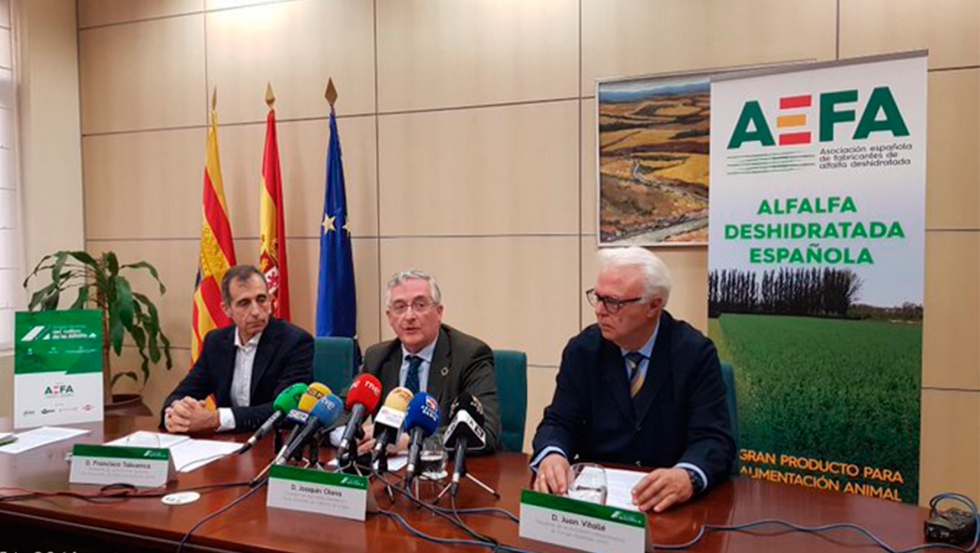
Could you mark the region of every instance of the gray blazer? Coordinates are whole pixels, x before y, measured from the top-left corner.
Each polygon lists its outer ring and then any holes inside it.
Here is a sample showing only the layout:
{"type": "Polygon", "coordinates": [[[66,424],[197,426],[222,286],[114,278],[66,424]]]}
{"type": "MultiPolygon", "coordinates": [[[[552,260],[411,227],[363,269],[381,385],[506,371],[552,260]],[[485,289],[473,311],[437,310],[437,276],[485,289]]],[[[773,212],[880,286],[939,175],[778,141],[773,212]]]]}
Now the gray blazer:
{"type": "MultiPolygon", "coordinates": [[[[486,416],[487,446],[478,453],[492,453],[498,449],[501,430],[499,402],[495,377],[493,355],[489,346],[480,340],[443,324],[436,344],[428,377],[427,392],[436,399],[441,407],[440,431],[450,423],[449,416],[451,404],[461,392],[467,391],[482,403],[486,416]]],[[[362,372],[376,376],[382,384],[382,401],[399,383],[399,373],[402,361],[402,350],[400,341],[396,339],[371,346],[365,353],[362,372]]]]}

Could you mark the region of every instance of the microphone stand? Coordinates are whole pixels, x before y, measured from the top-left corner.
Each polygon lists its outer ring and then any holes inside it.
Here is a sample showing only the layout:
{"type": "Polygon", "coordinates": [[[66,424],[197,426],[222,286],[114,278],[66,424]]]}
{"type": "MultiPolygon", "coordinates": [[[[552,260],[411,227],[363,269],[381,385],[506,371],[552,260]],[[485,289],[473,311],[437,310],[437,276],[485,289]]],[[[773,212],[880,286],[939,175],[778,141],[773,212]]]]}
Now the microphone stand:
{"type": "MultiPolygon", "coordinates": [[[[485,492],[491,495],[498,501],[501,497],[499,493],[491,487],[472,475],[468,472],[463,476],[474,483],[485,492]]],[[[436,505],[446,493],[451,490],[455,483],[450,483],[445,486],[435,499],[436,505]]]]}
{"type": "MultiPolygon", "coordinates": [[[[471,475],[467,469],[464,454],[466,450],[466,438],[464,435],[457,444],[454,473],[458,471],[462,476],[473,482],[480,488],[493,496],[498,500],[501,498],[500,494],[492,488],[475,477],[471,475]]],[[[435,499],[436,505],[449,490],[455,497],[459,483],[454,474],[449,484],[444,487],[435,499]]]]}

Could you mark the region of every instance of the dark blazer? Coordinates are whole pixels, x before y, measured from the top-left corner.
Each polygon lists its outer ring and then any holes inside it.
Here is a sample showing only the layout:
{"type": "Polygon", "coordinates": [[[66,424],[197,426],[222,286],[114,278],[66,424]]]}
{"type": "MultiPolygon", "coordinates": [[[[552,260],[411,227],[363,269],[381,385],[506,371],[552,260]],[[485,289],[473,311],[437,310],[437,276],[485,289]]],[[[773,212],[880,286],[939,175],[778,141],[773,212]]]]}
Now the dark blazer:
{"type": "Polygon", "coordinates": [[[683,321],[676,321],[666,310],[662,315],[644,384],[635,401],[631,399],[623,355],[617,345],[603,338],[598,326],[592,325],[570,340],[564,351],[553,401],[546,411],[534,439],[535,456],[547,446],[558,446],[573,459],[651,467],[671,467],[680,462],[691,463],[704,471],[712,487],[727,478],[736,453],[718,356],[713,343],[698,331],[683,321]]]}
{"type": "Polygon", "coordinates": [[[231,388],[236,356],[235,337],[235,325],[213,330],[206,335],[199,358],[188,374],[165,400],[161,414],[161,426],[165,408],[175,401],[187,396],[202,400],[214,392],[218,406],[231,408],[235,419],[235,432],[255,431],[273,412],[272,402],[282,390],[295,383],[308,383],[312,381],[313,340],[310,334],[298,327],[277,319],[271,319],[259,341],[252,370],[250,407],[231,407],[231,388]]]}
{"type": "MultiPolygon", "coordinates": [[[[428,377],[426,392],[436,399],[441,407],[440,424],[442,430],[450,423],[449,416],[451,404],[461,392],[467,391],[482,403],[486,417],[487,446],[477,453],[491,453],[498,449],[501,429],[500,410],[495,377],[492,350],[483,342],[446,325],[442,325],[433,355],[428,377]]],[[[376,376],[382,383],[382,398],[386,398],[388,393],[399,385],[399,373],[402,361],[402,348],[399,339],[373,345],[365,352],[362,372],[376,376]]]]}

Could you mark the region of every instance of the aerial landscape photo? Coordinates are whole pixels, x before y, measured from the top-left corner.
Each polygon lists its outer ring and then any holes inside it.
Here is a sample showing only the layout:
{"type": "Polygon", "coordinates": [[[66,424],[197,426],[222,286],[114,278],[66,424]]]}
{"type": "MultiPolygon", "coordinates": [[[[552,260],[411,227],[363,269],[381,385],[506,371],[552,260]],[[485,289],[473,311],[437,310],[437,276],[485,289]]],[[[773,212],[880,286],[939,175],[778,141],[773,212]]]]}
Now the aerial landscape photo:
{"type": "Polygon", "coordinates": [[[599,158],[599,243],[612,245],[689,244],[706,244],[708,237],[708,219],[710,83],[707,79],[666,81],[654,80],[600,83],[598,92],[599,158]]]}

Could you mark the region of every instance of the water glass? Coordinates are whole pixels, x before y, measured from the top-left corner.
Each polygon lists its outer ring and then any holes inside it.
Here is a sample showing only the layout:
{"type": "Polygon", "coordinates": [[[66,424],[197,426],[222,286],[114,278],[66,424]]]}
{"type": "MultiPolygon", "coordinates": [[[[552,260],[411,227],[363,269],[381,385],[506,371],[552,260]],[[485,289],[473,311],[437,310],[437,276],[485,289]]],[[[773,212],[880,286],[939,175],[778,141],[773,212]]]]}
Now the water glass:
{"type": "Polygon", "coordinates": [[[567,497],[602,505],[606,505],[607,493],[607,481],[604,468],[598,464],[590,463],[576,463],[570,467],[568,478],[569,483],[567,497]]]}
{"type": "Polygon", "coordinates": [[[448,455],[443,443],[442,436],[436,434],[425,439],[420,456],[419,467],[420,478],[427,480],[441,480],[447,477],[448,473],[446,469],[448,455]]]}

